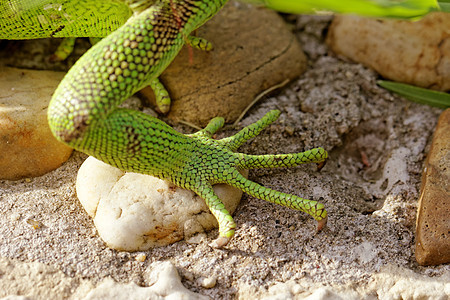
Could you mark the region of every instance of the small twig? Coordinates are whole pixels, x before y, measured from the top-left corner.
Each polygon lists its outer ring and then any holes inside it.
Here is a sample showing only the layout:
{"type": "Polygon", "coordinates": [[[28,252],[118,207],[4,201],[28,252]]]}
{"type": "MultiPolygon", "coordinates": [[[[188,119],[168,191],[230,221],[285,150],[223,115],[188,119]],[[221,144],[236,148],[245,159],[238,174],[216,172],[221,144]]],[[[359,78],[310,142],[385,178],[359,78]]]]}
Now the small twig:
{"type": "Polygon", "coordinates": [[[244,110],[233,124],[235,126],[239,123],[248,111],[252,107],[262,98],[271,92],[284,86],[289,82],[289,79],[287,79],[285,80],[279,84],[273,86],[267,89],[255,97],[255,98],[244,110]]]}
{"type": "Polygon", "coordinates": [[[189,126],[190,127],[200,131],[201,129],[202,131],[202,128],[190,122],[183,120],[179,120],[178,123],[189,126]]]}

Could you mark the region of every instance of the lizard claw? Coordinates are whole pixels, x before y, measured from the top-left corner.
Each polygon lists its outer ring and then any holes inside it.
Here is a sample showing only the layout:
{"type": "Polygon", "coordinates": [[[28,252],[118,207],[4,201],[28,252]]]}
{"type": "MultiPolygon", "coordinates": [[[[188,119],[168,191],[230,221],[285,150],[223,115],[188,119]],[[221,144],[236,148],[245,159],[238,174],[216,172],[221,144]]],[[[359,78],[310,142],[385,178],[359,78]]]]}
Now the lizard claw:
{"type": "Polygon", "coordinates": [[[326,226],[328,218],[327,215],[326,217],[318,221],[317,230],[317,232],[319,232],[323,230],[326,226]]]}
{"type": "Polygon", "coordinates": [[[327,159],[325,159],[325,160],[319,163],[317,163],[317,171],[321,171],[322,168],[326,165],[327,159]]]}
{"type": "Polygon", "coordinates": [[[219,236],[219,237],[209,244],[209,246],[213,248],[220,249],[227,245],[230,240],[230,238],[219,236]]]}

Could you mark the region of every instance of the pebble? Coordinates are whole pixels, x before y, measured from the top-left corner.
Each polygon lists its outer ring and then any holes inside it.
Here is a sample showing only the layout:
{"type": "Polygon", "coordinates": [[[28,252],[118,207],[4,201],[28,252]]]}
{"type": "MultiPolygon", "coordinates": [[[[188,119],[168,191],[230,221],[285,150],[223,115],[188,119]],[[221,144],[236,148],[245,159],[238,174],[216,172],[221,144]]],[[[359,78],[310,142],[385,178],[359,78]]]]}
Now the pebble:
{"type": "MultiPolygon", "coordinates": [[[[82,165],[78,173],[76,186],[78,198],[87,212],[93,219],[99,235],[109,247],[117,250],[134,251],[144,251],[154,247],[171,244],[184,238],[188,239],[197,233],[217,227],[217,221],[210,212],[204,201],[194,193],[175,186],[168,182],[152,176],[134,173],[127,173],[106,164],[90,156],[82,165]]],[[[222,200],[228,211],[232,212],[236,209],[243,192],[224,184],[214,185],[214,190],[222,200]]]]}
{"type": "Polygon", "coordinates": [[[135,259],[136,261],[143,262],[146,260],[147,256],[145,254],[141,253],[139,254],[135,257],[135,259]]]}
{"type": "Polygon", "coordinates": [[[327,42],[335,53],[349,58],[354,61],[359,62],[375,70],[384,77],[392,80],[429,88],[445,91],[450,91],[450,19],[448,13],[438,12],[428,14],[422,19],[416,22],[383,19],[383,20],[346,15],[340,15],[335,17],[328,31],[327,42]]]}
{"type": "Polygon", "coordinates": [[[212,288],[216,285],[217,281],[217,277],[216,276],[212,276],[210,277],[203,277],[199,278],[199,282],[202,287],[208,289],[212,288]]]}
{"type": "Polygon", "coordinates": [[[2,96],[0,100],[0,153],[0,179],[17,180],[23,178],[40,176],[57,168],[68,159],[72,152],[71,148],[57,141],[53,136],[47,122],[47,110],[48,104],[55,89],[64,75],[62,72],[25,70],[0,66],[0,89],[2,96]]]}
{"type": "Polygon", "coordinates": [[[421,193],[419,201],[416,229],[416,250],[415,254],[417,262],[422,265],[436,265],[450,262],[450,154],[450,109],[446,109],[441,115],[439,119],[425,165],[422,177],[421,193]]]}

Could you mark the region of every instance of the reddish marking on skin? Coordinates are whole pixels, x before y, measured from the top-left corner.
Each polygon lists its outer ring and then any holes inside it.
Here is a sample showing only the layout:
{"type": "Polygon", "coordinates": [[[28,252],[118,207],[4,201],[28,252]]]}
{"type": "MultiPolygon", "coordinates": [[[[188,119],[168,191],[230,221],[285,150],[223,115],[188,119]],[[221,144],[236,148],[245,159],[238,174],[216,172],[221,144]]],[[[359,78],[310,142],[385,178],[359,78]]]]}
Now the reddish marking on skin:
{"type": "Polygon", "coordinates": [[[181,19],[179,15],[177,13],[176,9],[174,5],[173,0],[170,0],[170,4],[172,12],[173,13],[177,23],[178,27],[178,29],[181,29],[182,25],[181,19]]]}
{"type": "MultiPolygon", "coordinates": [[[[178,29],[181,29],[182,27],[182,23],[181,19],[176,10],[176,8],[173,2],[173,0],[170,0],[170,4],[172,12],[173,13],[177,23],[178,29]]],[[[189,64],[192,65],[193,63],[193,51],[192,47],[188,44],[186,42],[188,50],[189,64]]]]}

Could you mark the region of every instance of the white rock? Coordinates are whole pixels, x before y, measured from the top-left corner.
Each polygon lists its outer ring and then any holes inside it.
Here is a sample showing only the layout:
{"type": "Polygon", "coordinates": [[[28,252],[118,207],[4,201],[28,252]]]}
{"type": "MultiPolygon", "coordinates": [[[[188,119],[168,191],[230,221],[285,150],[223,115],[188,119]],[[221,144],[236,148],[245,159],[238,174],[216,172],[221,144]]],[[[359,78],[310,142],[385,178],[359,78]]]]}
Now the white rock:
{"type": "MultiPolygon", "coordinates": [[[[325,300],[337,300],[344,299],[352,300],[365,299],[362,295],[351,288],[348,288],[319,286],[309,279],[305,279],[299,282],[293,280],[289,280],[272,286],[268,289],[267,294],[259,298],[266,300],[281,300],[290,299],[325,300]]],[[[240,297],[244,299],[250,297],[248,294],[247,297],[240,297]]]]}
{"type": "MultiPolygon", "coordinates": [[[[138,250],[142,251],[157,246],[166,245],[183,239],[185,229],[188,234],[188,238],[196,233],[217,227],[217,222],[202,199],[192,192],[177,187],[170,183],[151,176],[121,171],[90,156],[83,164],[78,173],[77,182],[77,191],[78,197],[88,214],[94,218],[94,222],[99,234],[109,247],[119,250],[134,251],[138,250]]],[[[242,195],[241,191],[224,184],[214,185],[214,190],[222,200],[226,208],[232,213],[236,208],[242,195]]]]}
{"type": "Polygon", "coordinates": [[[180,277],[175,267],[172,263],[166,261],[164,262],[157,262],[153,263],[151,271],[144,274],[144,279],[151,285],[149,288],[150,290],[159,295],[165,295],[169,299],[198,299],[200,300],[205,299],[209,299],[209,297],[192,292],[187,289],[182,285],[180,277]]]}
{"type": "Polygon", "coordinates": [[[91,283],[84,279],[80,280],[70,277],[53,266],[46,265],[38,262],[24,262],[17,260],[0,257],[0,299],[16,300],[35,299],[79,299],[85,296],[93,287],[91,283]]]}
{"type": "MultiPolygon", "coordinates": [[[[303,299],[307,300],[338,300],[345,299],[341,297],[328,288],[323,287],[316,290],[309,296],[303,299]]],[[[351,298],[346,298],[349,299],[351,298]]]]}
{"type": "Polygon", "coordinates": [[[203,277],[199,278],[199,282],[202,287],[208,289],[212,288],[216,285],[217,281],[217,277],[215,276],[211,276],[209,277],[203,277]]]}
{"type": "Polygon", "coordinates": [[[115,282],[112,278],[107,278],[94,289],[90,291],[84,300],[100,300],[105,299],[126,300],[131,299],[135,300],[146,299],[187,299],[185,300],[194,299],[209,299],[208,297],[192,292],[185,288],[182,284],[176,268],[169,262],[158,262],[153,265],[153,269],[148,275],[152,281],[152,285],[149,287],[141,287],[133,283],[123,284],[115,282]]]}
{"type": "Polygon", "coordinates": [[[419,274],[411,270],[405,268],[392,265],[387,265],[378,273],[372,276],[371,281],[368,286],[367,294],[370,294],[370,290],[372,290],[372,294],[378,295],[378,299],[438,299],[436,300],[450,299],[450,272],[445,273],[440,277],[431,277],[419,274]]]}

